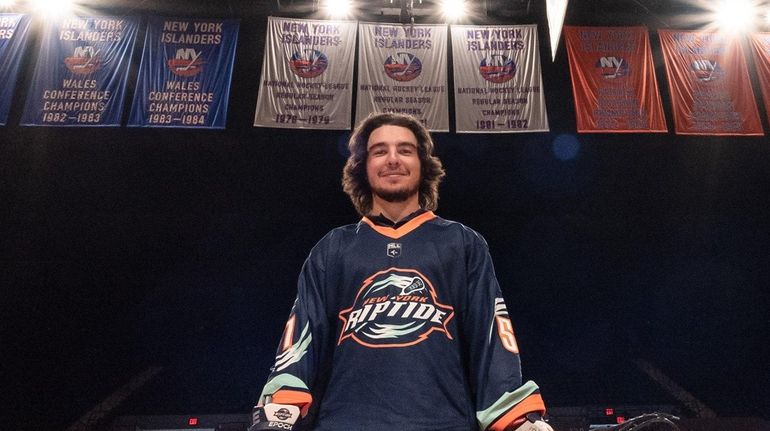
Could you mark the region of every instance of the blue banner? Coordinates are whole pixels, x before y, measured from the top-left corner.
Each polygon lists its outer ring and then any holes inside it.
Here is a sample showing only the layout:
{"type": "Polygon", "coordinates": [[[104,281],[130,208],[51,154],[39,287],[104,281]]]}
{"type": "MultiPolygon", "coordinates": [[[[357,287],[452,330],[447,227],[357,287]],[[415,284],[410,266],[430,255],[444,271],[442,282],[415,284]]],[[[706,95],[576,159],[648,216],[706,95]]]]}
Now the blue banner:
{"type": "Polygon", "coordinates": [[[207,20],[152,17],[149,21],[136,89],[128,126],[225,129],[230,87],[239,27],[239,20],[207,20]]]}
{"type": "Polygon", "coordinates": [[[27,126],[120,126],[125,95],[127,75],[139,23],[135,18],[102,16],[66,18],[48,23],[43,31],[37,63],[20,124],[27,126]]]}
{"type": "Polygon", "coordinates": [[[29,19],[25,15],[19,14],[0,14],[0,84],[0,125],[5,125],[6,123],[12,99],[26,37],[29,27],[29,19]]]}

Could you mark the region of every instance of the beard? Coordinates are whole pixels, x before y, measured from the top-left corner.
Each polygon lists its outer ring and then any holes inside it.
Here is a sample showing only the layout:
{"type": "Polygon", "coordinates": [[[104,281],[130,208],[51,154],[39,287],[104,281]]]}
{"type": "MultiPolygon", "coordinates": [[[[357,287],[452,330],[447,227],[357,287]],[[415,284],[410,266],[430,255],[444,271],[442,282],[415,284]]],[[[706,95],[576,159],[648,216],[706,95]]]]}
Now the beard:
{"type": "Polygon", "coordinates": [[[419,184],[417,184],[412,187],[405,187],[400,189],[390,190],[386,190],[382,188],[372,188],[372,193],[384,201],[392,203],[404,202],[419,193],[419,184]]]}

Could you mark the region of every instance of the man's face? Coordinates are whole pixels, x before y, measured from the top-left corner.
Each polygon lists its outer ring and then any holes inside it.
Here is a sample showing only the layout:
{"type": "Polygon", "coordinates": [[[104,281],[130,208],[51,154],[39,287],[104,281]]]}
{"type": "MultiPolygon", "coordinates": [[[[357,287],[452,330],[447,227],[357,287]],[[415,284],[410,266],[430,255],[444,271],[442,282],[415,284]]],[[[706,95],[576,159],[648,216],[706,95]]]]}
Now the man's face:
{"type": "Polygon", "coordinates": [[[367,145],[367,157],[366,168],[368,181],[374,195],[388,202],[403,202],[416,195],[419,190],[421,168],[416,137],[412,131],[405,127],[392,125],[384,125],[371,132],[367,145]]]}

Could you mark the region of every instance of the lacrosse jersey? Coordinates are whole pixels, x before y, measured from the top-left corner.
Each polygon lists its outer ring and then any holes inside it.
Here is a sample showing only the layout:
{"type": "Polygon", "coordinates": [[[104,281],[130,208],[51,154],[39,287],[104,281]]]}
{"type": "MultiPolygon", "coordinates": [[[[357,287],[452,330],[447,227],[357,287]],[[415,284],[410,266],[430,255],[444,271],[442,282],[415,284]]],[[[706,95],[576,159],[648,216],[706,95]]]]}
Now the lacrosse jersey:
{"type": "Polygon", "coordinates": [[[523,384],[517,343],[485,241],[478,233],[459,223],[445,220],[428,211],[420,211],[405,223],[393,227],[378,225],[365,216],[359,223],[332,230],[312,249],[299,276],[298,293],[277,352],[276,362],[260,397],[262,403],[294,404],[301,408],[305,427],[319,431],[338,430],[468,431],[473,430],[500,430],[525,414],[534,411],[543,413],[545,408],[537,385],[530,381],[523,384]]]}

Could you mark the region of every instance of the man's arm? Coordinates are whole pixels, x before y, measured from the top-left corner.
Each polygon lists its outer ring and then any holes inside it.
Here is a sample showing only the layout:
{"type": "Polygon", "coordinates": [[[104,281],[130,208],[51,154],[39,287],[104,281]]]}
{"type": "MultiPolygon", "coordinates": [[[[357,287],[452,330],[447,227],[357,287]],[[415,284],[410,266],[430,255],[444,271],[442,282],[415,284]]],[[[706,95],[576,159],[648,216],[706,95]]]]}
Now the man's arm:
{"type": "Polygon", "coordinates": [[[468,344],[466,348],[469,360],[470,383],[475,394],[476,416],[480,429],[492,431],[513,430],[539,422],[546,426],[540,419],[545,413],[545,406],[538,386],[532,381],[523,383],[520,364],[519,349],[510,317],[494,272],[492,261],[485,240],[473,231],[474,239],[467,248],[468,300],[464,330],[468,344]]]}
{"type": "Polygon", "coordinates": [[[322,256],[318,255],[316,246],[305,262],[298,280],[298,293],[285,327],[277,351],[274,365],[253,411],[252,426],[248,431],[269,430],[292,430],[299,420],[305,417],[314,401],[311,390],[316,379],[321,345],[327,337],[329,328],[319,290],[322,286],[324,274],[322,256]]]}

